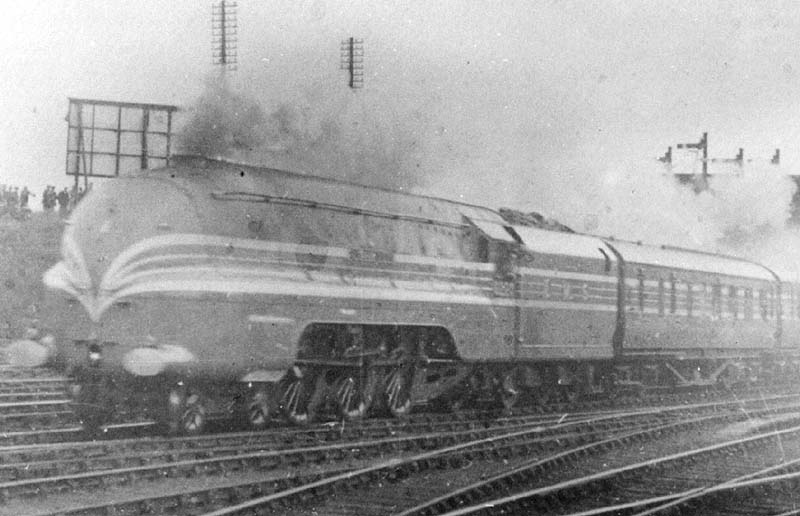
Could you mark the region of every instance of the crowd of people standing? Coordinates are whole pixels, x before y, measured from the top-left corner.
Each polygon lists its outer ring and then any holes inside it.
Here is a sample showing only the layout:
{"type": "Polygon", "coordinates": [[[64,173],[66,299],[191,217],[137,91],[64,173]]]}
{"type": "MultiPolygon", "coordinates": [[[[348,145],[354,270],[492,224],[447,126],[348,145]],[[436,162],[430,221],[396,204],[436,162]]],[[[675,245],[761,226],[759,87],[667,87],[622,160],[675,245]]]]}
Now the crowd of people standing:
{"type": "MultiPolygon", "coordinates": [[[[24,219],[29,217],[31,212],[30,203],[30,198],[37,196],[25,186],[21,187],[0,184],[0,216],[7,214],[15,219],[24,219]]],[[[47,185],[41,196],[42,208],[45,213],[51,213],[57,209],[60,216],[66,216],[91,187],[89,183],[87,190],[81,187],[69,189],[65,187],[59,191],[52,185],[47,185]]]]}
{"type": "Polygon", "coordinates": [[[27,187],[20,188],[16,186],[9,186],[4,184],[0,184],[0,213],[4,214],[7,213],[14,218],[18,218],[20,215],[30,211],[29,205],[30,197],[34,196],[27,187]]]}

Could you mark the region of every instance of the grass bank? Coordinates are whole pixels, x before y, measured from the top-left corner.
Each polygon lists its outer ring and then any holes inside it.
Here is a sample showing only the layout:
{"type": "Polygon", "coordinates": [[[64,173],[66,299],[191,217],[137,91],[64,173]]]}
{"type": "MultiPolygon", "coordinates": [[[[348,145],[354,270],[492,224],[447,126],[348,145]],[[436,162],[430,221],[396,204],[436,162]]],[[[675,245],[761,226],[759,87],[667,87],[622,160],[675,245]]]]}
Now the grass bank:
{"type": "Polygon", "coordinates": [[[65,222],[56,214],[33,213],[31,219],[24,221],[16,221],[6,217],[0,218],[0,338],[5,339],[22,337],[24,329],[39,319],[45,291],[42,279],[44,272],[59,260],[61,235],[65,222]]]}

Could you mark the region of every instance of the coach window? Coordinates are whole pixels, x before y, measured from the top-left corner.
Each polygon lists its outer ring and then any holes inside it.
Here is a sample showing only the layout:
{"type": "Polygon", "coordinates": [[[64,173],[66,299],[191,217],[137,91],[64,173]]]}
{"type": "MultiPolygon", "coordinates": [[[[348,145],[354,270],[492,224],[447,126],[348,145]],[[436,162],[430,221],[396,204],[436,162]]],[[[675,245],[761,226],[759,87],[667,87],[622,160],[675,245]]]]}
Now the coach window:
{"type": "MultiPolygon", "coordinates": [[[[796,317],[794,318],[799,319],[800,319],[800,299],[795,299],[795,303],[794,306],[796,310],[795,315],[796,317]]],[[[800,296],[800,295],[798,296],[799,298],[800,296]]]]}
{"type": "Polygon", "coordinates": [[[676,311],[677,297],[676,291],[677,285],[677,281],[674,273],[670,273],[670,313],[675,315],[676,311]]]}
{"type": "Polygon", "coordinates": [[[768,294],[769,294],[769,317],[771,318],[775,317],[776,297],[776,292],[772,289],[771,289],[768,294]]]}
{"type": "Polygon", "coordinates": [[[768,301],[766,293],[763,289],[760,289],[758,294],[759,300],[759,306],[761,317],[764,321],[768,319],[769,312],[768,301]]]}
{"type": "Polygon", "coordinates": [[[659,276],[658,285],[658,312],[660,316],[664,316],[664,291],[665,289],[664,284],[664,280],[659,276]]]}
{"type": "Polygon", "coordinates": [[[693,286],[691,283],[687,282],[686,286],[687,288],[686,292],[687,314],[688,317],[692,317],[693,305],[694,300],[693,297],[694,292],[693,290],[693,286]]]}
{"type": "Polygon", "coordinates": [[[797,318],[800,319],[800,303],[797,303],[795,306],[796,309],[797,307],[797,318]]]}
{"type": "Polygon", "coordinates": [[[698,303],[698,307],[697,311],[699,315],[707,317],[709,314],[709,300],[708,287],[706,283],[699,283],[697,291],[698,296],[697,299],[698,303]]]}
{"type": "Polygon", "coordinates": [[[734,286],[728,286],[729,302],[729,311],[733,319],[737,319],[738,306],[737,292],[737,288],[734,286]]]}
{"type": "Polygon", "coordinates": [[[722,310],[721,303],[721,292],[722,288],[718,277],[712,287],[712,309],[713,317],[717,319],[721,317],[722,310]]]}
{"type": "Polygon", "coordinates": [[[744,288],[744,302],[743,313],[744,319],[748,320],[752,320],[753,316],[753,292],[752,288],[744,288]]]}
{"type": "Polygon", "coordinates": [[[644,275],[643,271],[640,267],[637,274],[638,280],[638,296],[639,310],[642,314],[644,311],[645,294],[644,287],[644,275]]]}

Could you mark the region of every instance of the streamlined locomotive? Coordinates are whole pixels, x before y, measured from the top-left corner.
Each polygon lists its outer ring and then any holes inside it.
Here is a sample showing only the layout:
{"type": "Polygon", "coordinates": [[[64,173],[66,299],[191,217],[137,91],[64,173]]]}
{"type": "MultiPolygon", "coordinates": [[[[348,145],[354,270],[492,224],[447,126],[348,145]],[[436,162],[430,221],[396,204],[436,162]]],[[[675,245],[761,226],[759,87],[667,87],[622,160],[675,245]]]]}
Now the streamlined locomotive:
{"type": "Polygon", "coordinates": [[[539,403],[617,389],[643,389],[655,386],[719,384],[750,380],[779,365],[794,364],[798,307],[793,287],[759,264],[735,258],[675,248],[656,247],[537,227],[510,213],[452,201],[207,158],[183,156],[171,166],[105,182],[88,194],[71,216],[63,236],[62,259],[43,278],[50,291],[47,329],[54,344],[50,359],[71,374],[76,407],[88,428],[112,421],[116,412],[154,417],[176,432],[198,432],[212,412],[232,411],[256,428],[266,425],[278,414],[298,424],[328,412],[350,420],[378,411],[403,416],[421,402],[457,405],[481,397],[508,409],[518,403],[539,403]]]}

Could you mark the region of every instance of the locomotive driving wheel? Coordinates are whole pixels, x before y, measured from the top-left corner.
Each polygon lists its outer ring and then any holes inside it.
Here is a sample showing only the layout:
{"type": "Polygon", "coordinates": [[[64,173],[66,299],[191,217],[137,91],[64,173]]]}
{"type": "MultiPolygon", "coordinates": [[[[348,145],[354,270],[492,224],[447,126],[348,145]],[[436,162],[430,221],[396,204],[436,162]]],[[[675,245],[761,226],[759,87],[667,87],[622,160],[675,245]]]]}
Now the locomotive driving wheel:
{"type": "Polygon", "coordinates": [[[398,367],[389,374],[384,391],[385,403],[388,410],[394,417],[401,418],[408,416],[411,412],[412,404],[411,393],[412,389],[413,369],[406,367],[398,367]]]}
{"type": "Polygon", "coordinates": [[[288,421],[297,425],[304,425],[313,422],[324,399],[326,390],[325,371],[315,375],[313,371],[307,371],[301,377],[293,376],[285,385],[281,399],[281,408],[288,421]]]}
{"type": "Polygon", "coordinates": [[[369,410],[372,404],[374,392],[378,376],[374,368],[367,367],[349,370],[336,380],[334,387],[334,396],[339,416],[346,420],[357,420],[363,418],[369,410]]]}

